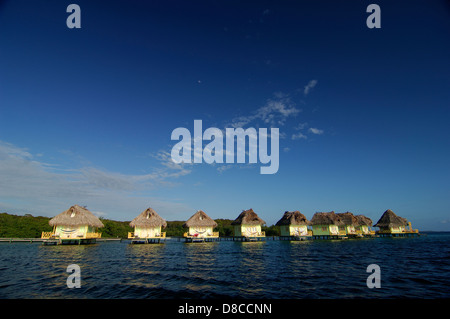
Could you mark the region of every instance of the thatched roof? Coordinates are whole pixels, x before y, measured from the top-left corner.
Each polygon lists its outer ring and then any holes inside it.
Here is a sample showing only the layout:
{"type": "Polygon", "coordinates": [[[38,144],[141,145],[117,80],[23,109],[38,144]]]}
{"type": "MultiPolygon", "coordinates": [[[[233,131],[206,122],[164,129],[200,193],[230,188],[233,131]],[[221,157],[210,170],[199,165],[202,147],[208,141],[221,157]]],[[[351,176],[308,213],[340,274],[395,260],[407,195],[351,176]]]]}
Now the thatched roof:
{"type": "Polygon", "coordinates": [[[88,210],[84,207],[78,205],[74,205],[67,210],[58,215],[51,219],[50,218],[49,224],[52,226],[62,225],[67,226],[79,226],[86,225],[95,227],[99,228],[104,226],[100,219],[94,215],[88,210]]]}
{"type": "Polygon", "coordinates": [[[377,227],[393,227],[406,226],[408,222],[405,218],[396,215],[392,210],[388,209],[388,210],[384,212],[384,213],[379,220],[374,226],[377,227]]]}
{"type": "Polygon", "coordinates": [[[164,227],[164,229],[167,225],[167,222],[162,218],[151,208],[148,208],[145,210],[131,221],[130,224],[131,227],[164,227]]]}
{"type": "Polygon", "coordinates": [[[183,224],[183,227],[216,227],[217,225],[218,224],[205,213],[203,211],[199,210],[194,215],[190,217],[190,219],[183,224]]]}
{"type": "Polygon", "coordinates": [[[358,219],[350,212],[346,212],[344,213],[340,213],[336,214],[339,218],[339,220],[338,225],[342,226],[346,225],[357,226],[358,224],[358,219]]]}
{"type": "Polygon", "coordinates": [[[266,222],[260,218],[258,216],[253,210],[254,209],[250,209],[242,212],[231,224],[232,225],[261,225],[266,224],[266,222]]]}
{"type": "Polygon", "coordinates": [[[276,226],[291,225],[310,225],[310,221],[308,221],[304,215],[298,211],[294,211],[292,212],[286,211],[283,216],[276,224],[276,226]]]}
{"type": "Polygon", "coordinates": [[[340,219],[338,215],[333,212],[335,211],[330,211],[332,212],[316,212],[313,216],[311,220],[311,224],[314,225],[339,225],[340,221],[340,219]]]}
{"type": "Polygon", "coordinates": [[[356,215],[355,217],[357,218],[358,222],[358,226],[367,226],[371,227],[373,223],[371,219],[363,215],[356,215]]]}

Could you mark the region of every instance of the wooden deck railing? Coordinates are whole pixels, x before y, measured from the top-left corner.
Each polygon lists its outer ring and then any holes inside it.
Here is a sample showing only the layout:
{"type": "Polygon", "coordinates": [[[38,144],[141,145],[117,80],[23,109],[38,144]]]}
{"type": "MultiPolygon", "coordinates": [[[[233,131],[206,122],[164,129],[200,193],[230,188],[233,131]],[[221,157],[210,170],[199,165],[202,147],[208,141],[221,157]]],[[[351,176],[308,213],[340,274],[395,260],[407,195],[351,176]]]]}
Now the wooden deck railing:
{"type": "MultiPolygon", "coordinates": [[[[101,238],[102,233],[92,232],[90,233],[86,233],[85,235],[71,236],[62,238],[63,239],[90,239],[101,238]]],[[[46,239],[61,238],[61,237],[57,235],[53,232],[52,231],[50,232],[42,232],[41,237],[41,239],[46,239]]]]}
{"type": "Polygon", "coordinates": [[[418,229],[406,229],[401,232],[405,233],[419,233],[418,229]]]}
{"type": "Polygon", "coordinates": [[[92,239],[95,238],[101,238],[102,233],[94,232],[90,233],[86,233],[85,237],[84,238],[92,239]]]}
{"type": "Polygon", "coordinates": [[[54,234],[51,230],[50,232],[42,232],[41,237],[41,239],[50,239],[53,235],[54,237],[54,234]]]}
{"type": "Polygon", "coordinates": [[[260,231],[262,232],[253,233],[249,235],[244,235],[244,237],[265,237],[266,235],[265,236],[265,231],[260,231]]]}
{"type": "Polygon", "coordinates": [[[219,237],[219,232],[215,232],[207,234],[208,235],[203,235],[199,236],[191,235],[187,232],[186,231],[183,235],[183,237],[188,238],[197,238],[195,237],[202,238],[215,238],[219,237]]]}
{"type": "Polygon", "coordinates": [[[161,233],[154,236],[148,237],[139,237],[135,236],[134,232],[128,232],[128,239],[141,238],[145,239],[146,238],[166,238],[166,232],[161,232],[161,233]]]}

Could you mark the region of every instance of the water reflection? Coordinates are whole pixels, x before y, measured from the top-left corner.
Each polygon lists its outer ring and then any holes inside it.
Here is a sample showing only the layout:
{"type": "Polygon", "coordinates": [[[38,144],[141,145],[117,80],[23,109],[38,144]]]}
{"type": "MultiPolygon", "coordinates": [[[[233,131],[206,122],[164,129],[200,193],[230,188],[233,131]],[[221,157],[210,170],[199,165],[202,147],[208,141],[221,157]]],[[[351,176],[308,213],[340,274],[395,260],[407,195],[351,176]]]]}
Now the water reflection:
{"type": "Polygon", "coordinates": [[[125,263],[122,268],[124,275],[124,280],[123,285],[125,285],[125,289],[134,288],[132,289],[140,288],[153,289],[161,286],[161,281],[162,273],[164,270],[164,256],[166,253],[166,244],[130,244],[126,246],[125,263]]]}
{"type": "Polygon", "coordinates": [[[217,259],[219,244],[218,242],[206,242],[202,243],[191,243],[183,245],[184,256],[186,264],[186,269],[187,273],[186,282],[183,286],[183,288],[195,292],[201,293],[207,290],[213,289],[213,282],[215,278],[215,271],[217,267],[219,267],[217,259]]]}
{"type": "Polygon", "coordinates": [[[164,253],[165,249],[165,244],[132,244],[134,245],[129,244],[126,248],[126,257],[131,261],[139,263],[145,262],[148,263],[154,262],[160,259],[164,253]]]}
{"type": "Polygon", "coordinates": [[[129,245],[125,243],[99,243],[95,245],[65,246],[42,246],[38,244],[0,244],[0,298],[224,298],[351,298],[356,297],[381,298],[402,297],[427,298],[448,297],[448,279],[445,275],[450,270],[450,245],[449,236],[431,236],[399,241],[386,239],[360,240],[335,242],[329,241],[294,242],[275,241],[259,242],[225,242],[184,244],[173,241],[158,245],[129,245]],[[383,270],[384,289],[370,290],[366,288],[366,266],[372,263],[379,264],[383,270]],[[68,289],[66,283],[69,274],[66,270],[69,264],[78,264],[81,269],[81,289],[68,289]]]}
{"type": "Polygon", "coordinates": [[[263,241],[259,242],[236,242],[235,244],[238,252],[235,261],[237,267],[236,268],[235,278],[237,291],[244,296],[253,297],[259,296],[264,290],[264,286],[266,285],[266,281],[269,274],[265,274],[265,264],[264,247],[266,246],[266,242],[263,241]]]}
{"type": "Polygon", "coordinates": [[[32,280],[38,289],[31,291],[33,297],[42,298],[48,296],[59,298],[68,294],[78,297],[82,297],[86,287],[93,283],[93,277],[94,269],[100,261],[99,245],[71,245],[43,246],[39,245],[34,259],[33,258],[34,266],[30,267],[31,273],[29,280],[32,280]],[[67,267],[72,264],[77,264],[81,270],[81,279],[83,289],[67,289],[67,279],[70,273],[67,273],[67,267]]]}

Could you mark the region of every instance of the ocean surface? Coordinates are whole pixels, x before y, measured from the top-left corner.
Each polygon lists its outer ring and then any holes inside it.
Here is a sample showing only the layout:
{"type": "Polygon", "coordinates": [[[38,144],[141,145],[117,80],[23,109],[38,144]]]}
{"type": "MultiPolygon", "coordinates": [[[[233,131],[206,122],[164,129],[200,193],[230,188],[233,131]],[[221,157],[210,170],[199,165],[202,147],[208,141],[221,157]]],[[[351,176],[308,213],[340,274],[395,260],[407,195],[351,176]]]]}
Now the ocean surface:
{"type": "Polygon", "coordinates": [[[100,242],[94,245],[68,246],[44,246],[40,243],[0,243],[0,298],[72,298],[106,299],[117,298],[139,299],[144,298],[175,299],[198,298],[245,298],[292,299],[315,298],[450,298],[450,233],[429,233],[415,238],[386,238],[339,240],[322,240],[295,242],[272,240],[261,242],[238,242],[226,241],[206,243],[189,243],[167,240],[164,244],[130,245],[128,241],[116,242],[100,242]],[[69,289],[66,280],[71,274],[66,271],[70,264],[77,264],[80,268],[81,287],[69,289]],[[380,288],[368,288],[366,282],[369,275],[367,268],[371,263],[380,266],[380,288]]]}

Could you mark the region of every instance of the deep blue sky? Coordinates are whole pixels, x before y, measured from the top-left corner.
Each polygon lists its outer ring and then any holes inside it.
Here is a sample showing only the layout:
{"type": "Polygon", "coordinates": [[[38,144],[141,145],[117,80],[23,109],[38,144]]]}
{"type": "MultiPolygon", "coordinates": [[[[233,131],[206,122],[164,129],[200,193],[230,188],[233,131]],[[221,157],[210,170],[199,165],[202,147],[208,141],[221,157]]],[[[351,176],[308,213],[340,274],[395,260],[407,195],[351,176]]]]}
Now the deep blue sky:
{"type": "Polygon", "coordinates": [[[119,220],[130,220],[146,208],[153,207],[166,220],[185,220],[200,208],[214,218],[236,218],[241,211],[252,207],[269,225],[276,222],[286,210],[299,210],[309,218],[317,211],[351,212],[366,215],[376,222],[386,209],[391,209],[423,230],[450,230],[450,127],[450,1],[443,1],[299,1],[78,1],[0,1],[0,211],[53,216],[77,203],[104,217],[119,220]],[[179,126],[193,130],[194,119],[202,119],[204,127],[224,128],[245,118],[247,127],[278,127],[280,131],[280,168],[276,175],[259,175],[260,164],[174,165],[168,156],[175,141],[170,140],[171,131],[179,126]],[[81,29],[68,29],[66,8],[71,2],[81,6],[81,29]],[[381,6],[381,29],[368,29],[366,8],[371,2],[381,6]],[[274,103],[291,112],[287,114],[267,107],[274,103]],[[264,122],[264,109],[273,121],[264,122]]]}

